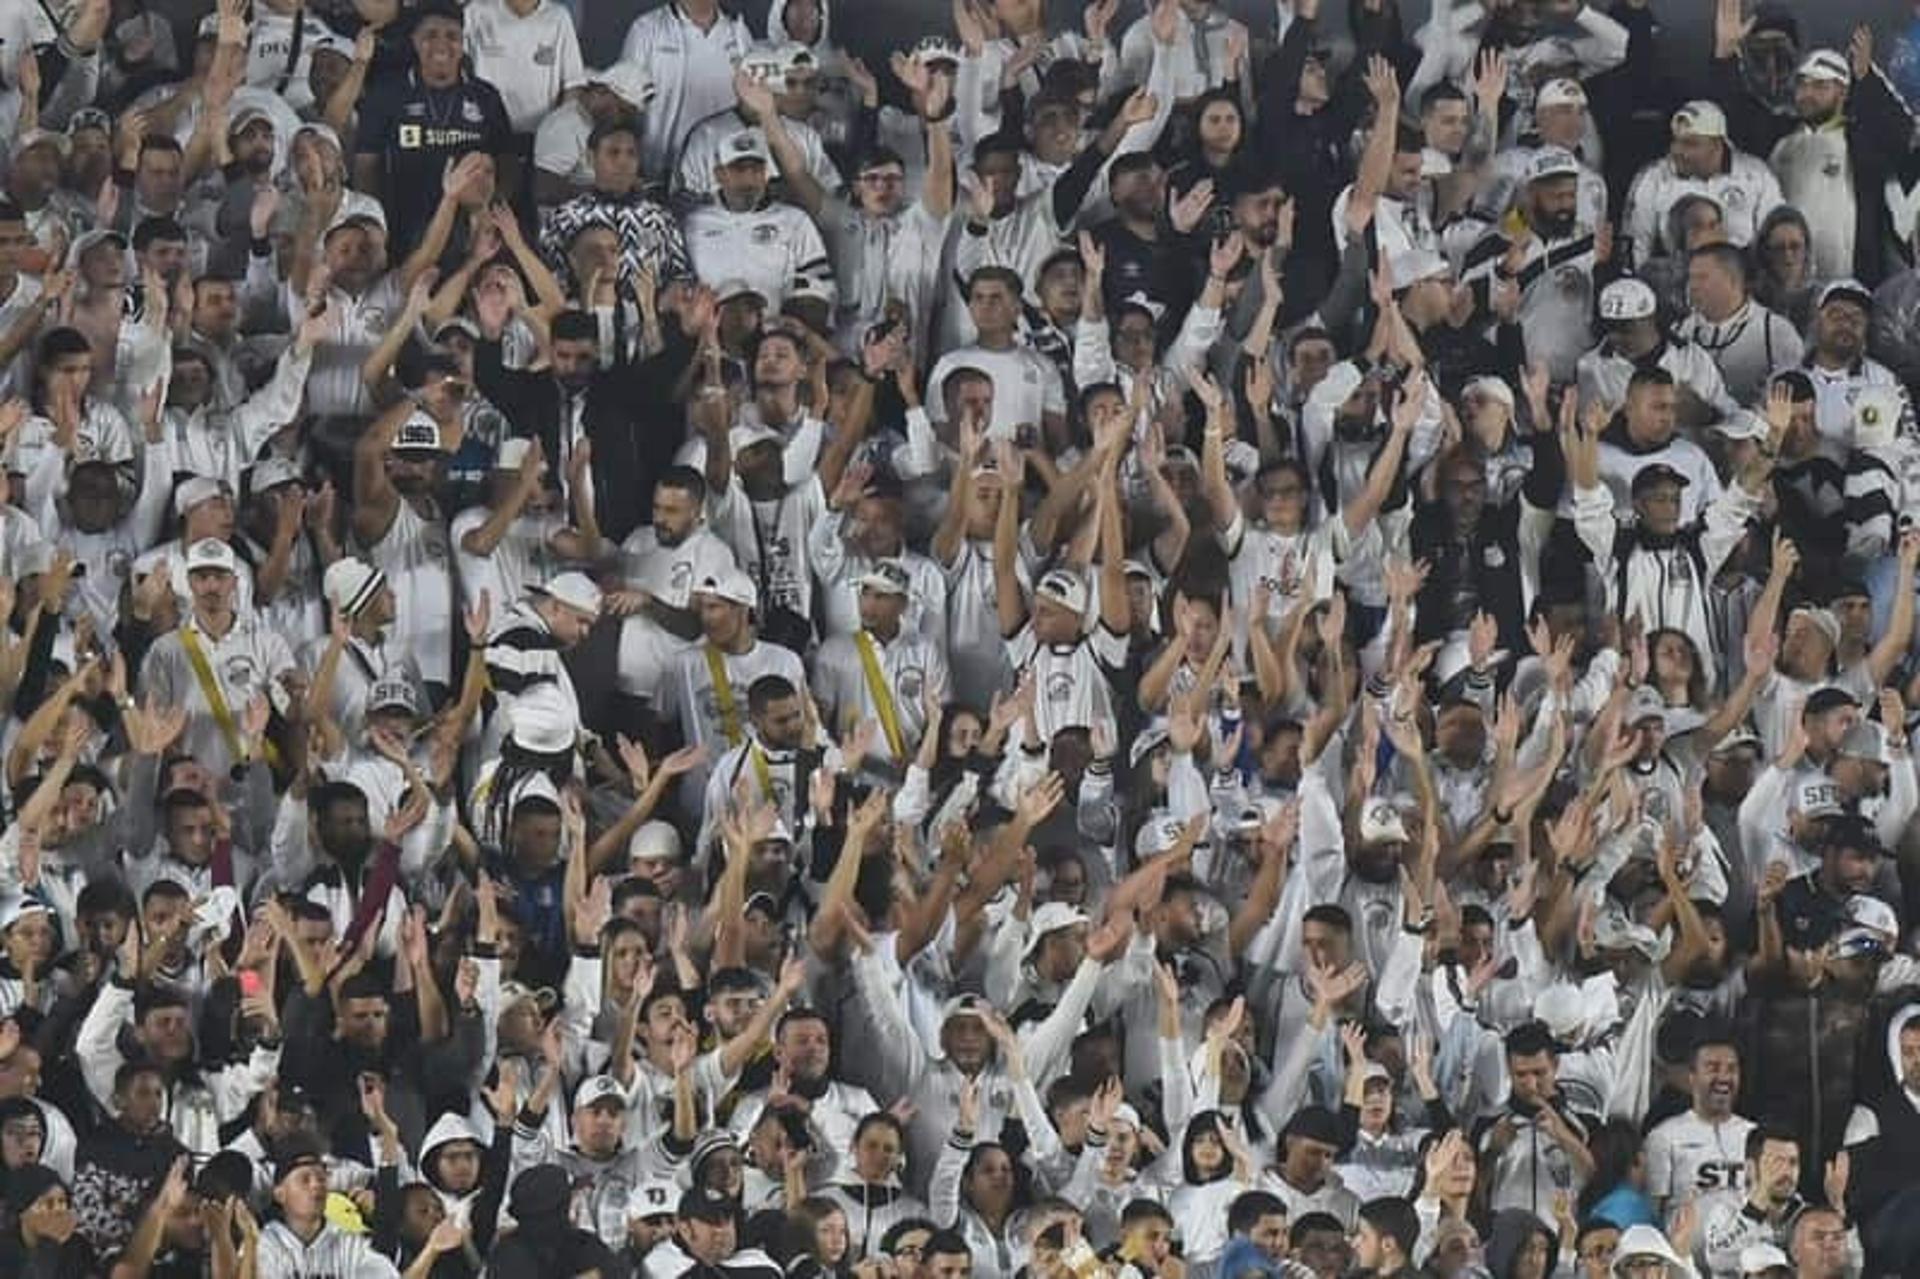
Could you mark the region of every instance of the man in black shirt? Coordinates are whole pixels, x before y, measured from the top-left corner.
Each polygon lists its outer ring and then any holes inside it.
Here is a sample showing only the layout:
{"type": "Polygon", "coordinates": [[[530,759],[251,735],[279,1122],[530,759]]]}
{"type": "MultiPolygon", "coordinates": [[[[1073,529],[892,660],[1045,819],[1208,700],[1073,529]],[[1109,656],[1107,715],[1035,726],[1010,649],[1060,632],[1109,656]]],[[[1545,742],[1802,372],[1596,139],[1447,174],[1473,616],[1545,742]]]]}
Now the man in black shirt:
{"type": "Polygon", "coordinates": [[[520,168],[506,109],[496,88],[467,74],[462,55],[463,12],[455,0],[428,0],[417,8],[411,41],[417,63],[412,69],[370,87],[361,105],[354,164],[355,186],[381,200],[387,210],[390,251],[403,257],[418,242],[436,207],[449,163],[474,149],[495,156],[498,194],[510,201],[518,187],[520,168]]]}

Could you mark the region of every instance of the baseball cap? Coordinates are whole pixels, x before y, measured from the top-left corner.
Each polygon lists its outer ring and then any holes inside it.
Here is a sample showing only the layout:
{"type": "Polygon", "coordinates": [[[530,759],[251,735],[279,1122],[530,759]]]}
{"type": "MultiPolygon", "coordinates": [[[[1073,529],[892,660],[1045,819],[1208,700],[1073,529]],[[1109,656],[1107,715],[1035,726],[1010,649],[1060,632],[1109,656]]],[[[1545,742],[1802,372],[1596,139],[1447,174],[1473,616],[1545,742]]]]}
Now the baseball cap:
{"type": "Polygon", "coordinates": [[[280,1145],[274,1167],[274,1179],[276,1186],[293,1172],[306,1167],[325,1167],[325,1155],[318,1142],[297,1132],[280,1145]]]}
{"type": "Polygon", "coordinates": [[[599,615],[602,605],[602,593],[597,585],[585,574],[575,571],[559,573],[542,585],[530,588],[534,593],[542,595],[578,612],[594,617],[599,615]]]}
{"type": "Polygon", "coordinates": [[[960,60],[960,48],[952,41],[939,35],[930,35],[922,38],[915,44],[909,56],[914,61],[923,65],[930,65],[944,62],[957,65],[960,60]]]}
{"type": "Polygon", "coordinates": [[[656,819],[641,825],[630,838],[628,852],[630,861],[678,861],[682,849],[678,830],[668,822],[656,819]]]}
{"type": "Polygon", "coordinates": [[[348,617],[356,616],[375,596],[386,580],[385,573],[355,556],[345,556],[328,566],[323,577],[323,594],[334,609],[348,617]]]}
{"type": "Polygon", "coordinates": [[[1837,754],[1842,757],[1866,760],[1885,765],[1889,763],[1884,740],[1879,725],[1864,720],[1855,723],[1843,733],[1837,748],[1837,754]]]}
{"type": "Polygon", "coordinates": [[[1666,708],[1664,699],[1658,691],[1650,686],[1642,685],[1635,688],[1630,696],[1626,723],[1631,726],[1652,719],[1665,720],[1666,708]]]}
{"type": "Polygon", "coordinates": [[[1580,172],[1579,163],[1572,153],[1563,147],[1542,147],[1532,157],[1527,167],[1527,181],[1534,182],[1569,176],[1577,177],[1580,172]]]}
{"type": "Polygon", "coordinates": [[[1583,87],[1577,80],[1563,77],[1551,80],[1542,85],[1535,99],[1535,110],[1564,106],[1586,107],[1588,99],[1583,87]]]}
{"type": "Polygon", "coordinates": [[[251,465],[246,474],[247,483],[251,493],[256,495],[267,492],[282,485],[299,481],[302,475],[297,465],[288,459],[277,456],[269,456],[251,465]]]}
{"type": "Polygon", "coordinates": [[[1852,926],[1871,930],[1896,938],[1900,931],[1899,919],[1892,906],[1880,898],[1865,894],[1854,894],[1847,899],[1843,911],[1852,926]]]}
{"type": "Polygon", "coordinates": [[[478,342],[481,336],[477,325],[468,317],[460,315],[452,315],[439,322],[431,332],[432,341],[437,345],[443,343],[450,333],[459,333],[465,335],[470,341],[478,342]]]}
{"type": "Polygon", "coordinates": [[[1729,440],[1754,440],[1766,438],[1771,431],[1764,419],[1751,409],[1737,409],[1723,420],[1712,425],[1711,429],[1729,440]]]}
{"type": "Polygon", "coordinates": [[[1833,49],[1821,48],[1808,53],[1801,61],[1795,73],[1798,78],[1846,84],[1851,82],[1850,69],[1844,57],[1833,49]]]}
{"type": "Polygon", "coordinates": [[[1340,1122],[1332,1112],[1322,1106],[1305,1106],[1295,1113],[1284,1128],[1283,1139],[1301,1137],[1336,1146],[1343,1145],[1345,1140],[1340,1122]]]}
{"type": "Polygon", "coordinates": [[[1044,598],[1077,615],[1083,615],[1088,605],[1088,588],[1079,575],[1070,569],[1056,568],[1049,571],[1043,575],[1036,587],[1036,598],[1044,598]]]}
{"type": "Polygon", "coordinates": [[[1363,809],[1360,824],[1360,835],[1363,843],[1370,844],[1396,842],[1405,842],[1408,837],[1404,822],[1392,800],[1377,797],[1368,801],[1363,809]]]}
{"type": "Polygon", "coordinates": [[[203,476],[195,476],[180,484],[175,491],[174,502],[176,513],[183,516],[193,508],[205,502],[228,496],[228,490],[222,481],[203,476]]]}
{"type": "Polygon", "coordinates": [[[1738,727],[1730,731],[1711,747],[1710,754],[1718,755],[1742,748],[1751,748],[1757,751],[1762,751],[1761,739],[1754,732],[1744,727],[1738,727]]]}
{"type": "Polygon", "coordinates": [[[767,298],[763,292],[743,279],[733,278],[721,281],[715,288],[716,304],[724,304],[745,297],[751,297],[760,302],[763,307],[767,304],[767,298]]]}
{"type": "Polygon", "coordinates": [[[1691,483],[1686,475],[1674,467],[1664,462],[1655,462],[1642,467],[1634,474],[1630,486],[1630,493],[1636,497],[1646,490],[1659,483],[1672,483],[1684,488],[1691,483]]]}
{"type": "Polygon", "coordinates": [[[1673,137],[1685,137],[1689,136],[1725,139],[1727,135],[1727,123],[1723,110],[1715,103],[1708,100],[1693,100],[1684,104],[1671,116],[1671,132],[1673,137]]]}
{"type": "MultiPolygon", "coordinates": [[[[551,987],[534,987],[517,981],[501,982],[499,989],[499,1007],[502,1013],[525,1000],[531,1000],[544,1012],[553,1009],[560,1002],[557,994],[551,987]]],[[[576,1105],[586,1105],[592,1102],[577,1100],[576,1105]]],[[[611,1081],[610,1076],[599,1076],[595,1078],[611,1081]]],[[[584,1097],[586,1089],[584,1084],[581,1092],[584,1097]]]]}
{"type": "Polygon", "coordinates": [[[215,569],[231,573],[237,572],[237,558],[232,548],[225,542],[215,538],[204,538],[194,543],[187,551],[185,570],[190,573],[204,569],[215,569]]]}
{"type": "Polygon", "coordinates": [[[366,700],[366,709],[368,713],[389,709],[401,709],[417,717],[423,712],[419,697],[412,683],[404,678],[382,678],[372,684],[366,700]]]}
{"type": "Polygon", "coordinates": [[[1852,302],[1871,313],[1873,306],[1872,294],[1860,281],[1850,278],[1843,278],[1826,283],[1818,293],[1817,307],[1823,308],[1831,302],[1840,301],[1852,302]]]}
{"type": "Polygon", "coordinates": [[[105,132],[111,132],[113,124],[111,115],[102,109],[94,107],[82,107],[74,112],[70,118],[65,130],[69,136],[86,129],[95,129],[105,132]]]}
{"type": "Polygon", "coordinates": [[[1878,930],[1856,926],[1841,930],[1835,942],[1835,949],[1840,956],[1846,958],[1882,958],[1891,952],[1886,937],[1878,930]]]}
{"type": "Polygon", "coordinates": [[[709,576],[694,588],[694,593],[707,595],[714,598],[752,608],[757,606],[758,599],[756,587],[751,577],[737,566],[709,576]]]}
{"type": "Polygon", "coordinates": [[[1170,815],[1164,814],[1143,823],[1136,834],[1135,855],[1141,858],[1152,857],[1176,846],[1184,836],[1184,823],[1170,815]]]}
{"type": "Polygon", "coordinates": [[[360,226],[381,229],[381,224],[379,220],[363,210],[353,209],[344,206],[328,225],[322,236],[323,242],[336,231],[351,226],[360,226]]]}
{"type": "Polygon", "coordinates": [[[765,165],[771,163],[771,155],[765,136],[758,129],[745,129],[731,134],[722,145],[719,165],[728,166],[740,163],[755,162],[765,165]]]}
{"type": "Polygon", "coordinates": [[[1657,299],[1652,289],[1642,281],[1630,277],[1614,281],[1602,290],[1599,303],[1600,319],[1610,322],[1623,322],[1653,317],[1657,309],[1657,299]]]}
{"type": "Polygon", "coordinates": [[[391,451],[395,453],[428,453],[439,454],[444,452],[439,427],[432,417],[423,412],[415,412],[401,425],[391,446],[391,451]]]}
{"type": "Polygon", "coordinates": [[[942,1008],[941,1020],[943,1024],[957,1017],[967,1016],[985,1020],[992,1009],[987,1000],[976,994],[967,993],[956,996],[948,1000],[942,1008]]]}
{"type": "Polygon", "coordinates": [[[1167,720],[1163,717],[1157,717],[1142,727],[1135,735],[1129,746],[1129,767],[1137,767],[1141,760],[1153,750],[1168,741],[1169,734],[1167,720]]]}
{"type": "MultiPolygon", "coordinates": [[[[600,1074],[588,1078],[581,1084],[574,1101],[574,1109],[584,1109],[598,1104],[613,1102],[624,1108],[628,1105],[627,1092],[619,1082],[610,1075],[600,1074]]],[[[502,1007],[506,1006],[504,997],[502,1007]]]]}
{"type": "Polygon", "coordinates": [[[696,1187],[686,1191],[680,1198],[677,1215],[684,1220],[692,1220],[715,1224],[733,1222],[737,1215],[737,1205],[733,1199],[719,1191],[704,1187],[696,1187]]]}
{"type": "Polygon", "coordinates": [[[865,573],[857,579],[857,586],[861,589],[871,589],[877,593],[904,596],[909,594],[910,578],[906,568],[899,560],[890,558],[878,561],[865,573]]]}
{"type": "Polygon", "coordinates": [[[1392,255],[1389,262],[1389,268],[1393,289],[1401,290],[1421,281],[1446,275],[1451,269],[1445,258],[1432,250],[1412,249],[1392,255]]]}
{"type": "Polygon", "coordinates": [[[1792,1270],[1792,1262],[1778,1246],[1766,1242],[1743,1246],[1738,1255],[1738,1269],[1743,1276],[1765,1275],[1775,1270],[1792,1270]]]}
{"type": "Polygon", "coordinates": [[[678,1184],[672,1177],[648,1177],[629,1190],[626,1209],[627,1220],[634,1221],[657,1217],[671,1217],[675,1215],[677,1202],[681,1194],[678,1184]]]}
{"type": "Polygon", "coordinates": [[[658,87],[653,78],[641,63],[631,60],[621,60],[591,77],[592,82],[597,83],[637,110],[645,111],[656,97],[658,87]]]}
{"type": "Polygon", "coordinates": [[[1080,911],[1064,903],[1051,901],[1042,904],[1035,909],[1029,922],[1028,938],[1023,954],[1029,957],[1047,934],[1088,923],[1088,917],[1080,911]]]}

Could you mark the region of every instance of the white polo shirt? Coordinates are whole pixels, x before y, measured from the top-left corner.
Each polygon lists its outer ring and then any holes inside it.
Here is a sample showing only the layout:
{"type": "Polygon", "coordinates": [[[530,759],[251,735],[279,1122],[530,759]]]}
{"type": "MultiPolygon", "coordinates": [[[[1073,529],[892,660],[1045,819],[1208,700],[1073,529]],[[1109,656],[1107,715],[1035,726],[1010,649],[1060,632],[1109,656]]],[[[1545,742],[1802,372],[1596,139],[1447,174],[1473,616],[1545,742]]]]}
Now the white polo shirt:
{"type": "Polygon", "coordinates": [[[643,172],[662,175],[672,171],[673,163],[696,123],[735,105],[732,72],[755,38],[743,19],[722,10],[713,25],[705,32],[686,17],[678,4],[671,1],[636,18],[624,42],[620,57],[643,65],[656,85],[656,95],[645,115],[642,155],[643,172]]]}

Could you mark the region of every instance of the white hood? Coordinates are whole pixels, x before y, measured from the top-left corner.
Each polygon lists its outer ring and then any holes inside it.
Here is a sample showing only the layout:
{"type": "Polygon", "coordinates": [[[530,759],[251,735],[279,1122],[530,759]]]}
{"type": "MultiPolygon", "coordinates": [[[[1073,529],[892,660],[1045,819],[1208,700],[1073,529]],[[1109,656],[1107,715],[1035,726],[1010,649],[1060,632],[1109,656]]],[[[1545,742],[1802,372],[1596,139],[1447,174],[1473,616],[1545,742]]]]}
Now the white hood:
{"type": "Polygon", "coordinates": [[[1907,1082],[1903,1079],[1899,1046],[1900,1035],[1907,1025],[1920,1019],[1920,1002],[1906,1004],[1898,1010],[1889,1021],[1886,1040],[1886,1048],[1893,1078],[1897,1086],[1905,1087],[1907,1082]]]}
{"type": "MultiPolygon", "coordinates": [[[[790,0],[772,0],[767,19],[767,38],[769,43],[775,44],[798,39],[788,31],[785,21],[785,10],[790,0]]],[[[831,0],[816,0],[820,16],[820,29],[817,39],[811,42],[803,42],[818,55],[825,53],[830,47],[831,21],[831,0]]]]}

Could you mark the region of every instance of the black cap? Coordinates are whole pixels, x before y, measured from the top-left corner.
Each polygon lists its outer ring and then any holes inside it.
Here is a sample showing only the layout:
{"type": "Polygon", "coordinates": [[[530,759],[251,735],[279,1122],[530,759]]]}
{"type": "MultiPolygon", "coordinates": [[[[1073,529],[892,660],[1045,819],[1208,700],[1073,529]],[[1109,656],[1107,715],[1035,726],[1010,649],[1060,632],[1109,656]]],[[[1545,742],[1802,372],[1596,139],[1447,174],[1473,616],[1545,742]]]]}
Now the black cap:
{"type": "Polygon", "coordinates": [[[1862,577],[1855,573],[1841,572],[1836,577],[1827,598],[1829,603],[1844,599],[1871,598],[1871,593],[1862,577]]]}
{"type": "Polygon", "coordinates": [[[1803,706],[1803,715],[1813,715],[1845,707],[1860,708],[1860,703],[1851,692],[1843,688],[1829,685],[1815,690],[1806,699],[1803,706]]]}
{"type": "Polygon", "coordinates": [[[316,1166],[325,1167],[325,1155],[321,1145],[302,1134],[294,1134],[277,1146],[274,1168],[274,1181],[277,1186],[292,1173],[302,1168],[316,1166]]]}
{"type": "Polygon", "coordinates": [[[413,10],[415,25],[429,17],[442,17],[464,25],[464,7],[456,0],[418,0],[413,10]]]}
{"type": "Polygon", "coordinates": [[[1688,477],[1672,466],[1663,462],[1655,462],[1641,468],[1633,477],[1630,488],[1632,495],[1637,497],[1647,489],[1660,482],[1670,482],[1683,488],[1690,484],[1688,477]]]}
{"type": "Polygon", "coordinates": [[[738,1212],[738,1205],[731,1197],[710,1188],[697,1187],[684,1193],[680,1201],[677,1216],[684,1220],[694,1220],[715,1224],[735,1222],[738,1212]]]}

